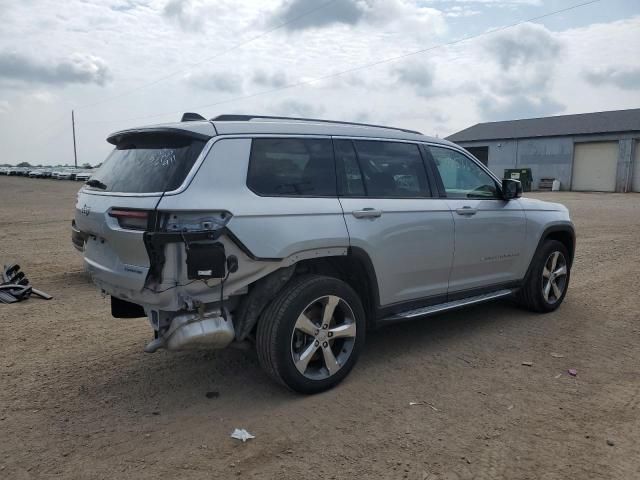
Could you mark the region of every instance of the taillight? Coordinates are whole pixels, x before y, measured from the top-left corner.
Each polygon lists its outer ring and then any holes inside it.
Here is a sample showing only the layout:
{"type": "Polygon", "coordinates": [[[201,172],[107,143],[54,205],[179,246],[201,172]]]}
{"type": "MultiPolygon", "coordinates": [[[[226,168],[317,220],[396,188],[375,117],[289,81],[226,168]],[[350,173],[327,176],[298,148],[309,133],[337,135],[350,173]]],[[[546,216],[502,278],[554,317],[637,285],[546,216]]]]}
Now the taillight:
{"type": "Polygon", "coordinates": [[[109,216],[116,218],[120,227],[125,229],[142,230],[146,230],[148,225],[149,215],[150,212],[141,210],[117,209],[113,209],[109,212],[109,216]]]}

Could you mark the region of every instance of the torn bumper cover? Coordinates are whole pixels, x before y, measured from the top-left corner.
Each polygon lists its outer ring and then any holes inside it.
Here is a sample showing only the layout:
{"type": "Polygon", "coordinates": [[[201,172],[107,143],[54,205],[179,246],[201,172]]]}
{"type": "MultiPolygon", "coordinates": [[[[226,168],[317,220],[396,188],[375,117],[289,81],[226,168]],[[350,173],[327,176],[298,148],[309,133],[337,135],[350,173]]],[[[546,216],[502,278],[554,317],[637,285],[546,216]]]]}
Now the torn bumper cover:
{"type": "Polygon", "coordinates": [[[86,235],[77,228],[75,220],[72,220],[71,227],[71,238],[73,246],[80,252],[83,252],[86,239],[86,235]]]}

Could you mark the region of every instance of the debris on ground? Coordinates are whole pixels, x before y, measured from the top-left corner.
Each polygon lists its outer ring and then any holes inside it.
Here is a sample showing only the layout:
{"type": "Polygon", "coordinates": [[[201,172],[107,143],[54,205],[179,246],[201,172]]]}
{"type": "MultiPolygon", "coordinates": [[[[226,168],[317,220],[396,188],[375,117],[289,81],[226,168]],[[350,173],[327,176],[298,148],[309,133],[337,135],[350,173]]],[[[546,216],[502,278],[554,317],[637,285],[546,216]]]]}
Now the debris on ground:
{"type": "Polygon", "coordinates": [[[53,297],[45,293],[32,287],[24,272],[20,271],[20,266],[16,264],[12,264],[8,266],[5,265],[0,276],[0,303],[10,304],[28,299],[32,294],[48,301],[53,297]]]}
{"type": "Polygon", "coordinates": [[[254,439],[256,437],[244,429],[240,429],[236,428],[231,435],[231,437],[235,439],[242,440],[243,443],[250,439],[254,439]]]}
{"type": "Polygon", "coordinates": [[[609,446],[613,446],[615,445],[614,441],[613,441],[609,439],[607,439],[606,444],[609,446]]]}
{"type": "Polygon", "coordinates": [[[557,358],[564,358],[564,355],[556,353],[551,352],[553,353],[549,354],[552,356],[550,357],[557,358]]]}
{"type": "Polygon", "coordinates": [[[507,410],[512,410],[514,407],[514,405],[509,405],[507,408],[507,410]]]}
{"type": "Polygon", "coordinates": [[[521,365],[525,366],[529,366],[529,367],[533,366],[533,362],[527,361],[525,361],[521,363],[523,364],[521,365]]]}
{"type": "Polygon", "coordinates": [[[206,398],[211,399],[218,398],[219,396],[219,392],[217,391],[210,391],[205,393],[206,398]]]}
{"type": "Polygon", "coordinates": [[[433,410],[437,412],[439,411],[435,406],[430,403],[421,401],[419,402],[409,402],[409,406],[425,405],[430,407],[433,410]]]}
{"type": "Polygon", "coordinates": [[[573,376],[574,377],[578,376],[577,375],[577,370],[572,368],[568,370],[569,375],[573,376]]]}
{"type": "Polygon", "coordinates": [[[554,378],[557,379],[561,378],[562,377],[562,373],[557,374],[554,378]]]}

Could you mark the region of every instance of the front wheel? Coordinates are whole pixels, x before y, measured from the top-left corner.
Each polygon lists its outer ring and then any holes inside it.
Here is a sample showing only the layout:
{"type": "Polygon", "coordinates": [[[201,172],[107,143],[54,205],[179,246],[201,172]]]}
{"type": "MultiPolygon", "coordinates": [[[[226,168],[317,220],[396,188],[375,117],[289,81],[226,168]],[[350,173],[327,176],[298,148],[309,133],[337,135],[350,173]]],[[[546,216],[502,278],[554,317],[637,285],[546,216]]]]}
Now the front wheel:
{"type": "Polygon", "coordinates": [[[570,277],[570,270],[569,255],[566,248],[561,242],[554,240],[546,240],[533,257],[531,268],[523,286],[518,295],[519,303],[527,309],[540,313],[550,312],[558,308],[566,295],[570,277]]]}
{"type": "Polygon", "coordinates": [[[364,342],[366,325],[364,311],[359,297],[348,284],[338,279],[315,275],[304,275],[289,282],[267,308],[259,320],[256,338],[258,357],[262,366],[272,377],[291,389],[303,393],[316,393],[331,388],[344,379],[354,365],[364,342]]]}

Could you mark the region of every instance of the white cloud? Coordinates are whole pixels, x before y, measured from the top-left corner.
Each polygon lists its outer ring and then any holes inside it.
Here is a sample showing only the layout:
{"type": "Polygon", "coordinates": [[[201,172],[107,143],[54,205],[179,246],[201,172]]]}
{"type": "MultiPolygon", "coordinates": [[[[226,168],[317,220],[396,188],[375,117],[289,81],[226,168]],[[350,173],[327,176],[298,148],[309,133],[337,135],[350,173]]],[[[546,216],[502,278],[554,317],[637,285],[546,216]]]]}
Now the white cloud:
{"type": "Polygon", "coordinates": [[[526,23],[516,27],[498,32],[487,38],[484,44],[486,49],[495,56],[505,71],[520,69],[531,64],[545,63],[556,59],[563,48],[561,43],[552,32],[542,25],[530,23],[526,23]]]}
{"type": "Polygon", "coordinates": [[[273,105],[269,108],[270,112],[274,115],[313,118],[321,117],[325,111],[324,107],[310,102],[306,102],[295,99],[287,99],[277,104],[273,105]]]}
{"type": "Polygon", "coordinates": [[[412,86],[417,94],[426,98],[436,96],[439,92],[434,84],[435,80],[435,66],[428,62],[411,61],[413,62],[407,62],[395,67],[393,71],[398,81],[408,85],[412,86]]]}
{"type": "Polygon", "coordinates": [[[264,87],[275,88],[280,88],[292,82],[288,78],[286,73],[280,70],[276,71],[266,71],[263,69],[257,69],[252,76],[252,80],[254,84],[264,87]]]}
{"type": "Polygon", "coordinates": [[[188,78],[189,84],[204,90],[231,93],[238,93],[242,91],[243,87],[243,76],[226,72],[210,71],[206,71],[187,76],[188,78]]]}
{"type": "Polygon", "coordinates": [[[636,67],[625,65],[617,65],[615,66],[590,68],[585,70],[585,76],[588,82],[596,86],[607,85],[614,85],[622,89],[629,90],[636,90],[640,89],[640,66],[636,67]]]}
{"type": "Polygon", "coordinates": [[[272,25],[279,25],[286,24],[286,28],[291,31],[308,29],[309,28],[320,28],[335,24],[340,24],[355,25],[364,19],[370,6],[363,0],[343,0],[331,2],[325,7],[315,0],[285,0],[280,7],[275,12],[271,19],[272,25]]]}
{"type": "Polygon", "coordinates": [[[446,27],[443,12],[437,9],[425,6],[418,2],[407,0],[343,0],[321,3],[315,0],[285,0],[269,19],[272,26],[285,24],[285,29],[291,32],[324,29],[337,26],[352,27],[362,24],[378,28],[385,26],[409,28],[409,31],[420,32],[425,29],[431,34],[442,34],[446,27]]]}
{"type": "Polygon", "coordinates": [[[542,0],[431,0],[431,3],[436,4],[451,3],[466,4],[472,4],[488,6],[505,7],[514,7],[526,5],[531,6],[539,6],[543,4],[542,0]]]}
{"type": "Polygon", "coordinates": [[[467,6],[461,6],[457,5],[447,9],[445,15],[452,18],[467,17],[476,16],[482,13],[478,10],[467,6]]]}
{"type": "Polygon", "coordinates": [[[163,9],[163,15],[168,19],[178,24],[184,31],[191,32],[197,32],[201,31],[204,24],[204,15],[194,4],[193,0],[168,0],[163,9]]]}
{"type": "Polygon", "coordinates": [[[551,31],[542,25],[527,23],[510,29],[504,30],[485,38],[479,45],[485,61],[485,77],[477,80],[481,93],[477,97],[477,105],[481,113],[490,120],[540,116],[562,112],[564,108],[562,102],[554,98],[552,93],[556,70],[564,48],[563,42],[551,31]]]}
{"type": "Polygon", "coordinates": [[[8,101],[4,100],[0,100],[0,114],[4,114],[10,111],[10,104],[8,101]]]}
{"type": "Polygon", "coordinates": [[[49,91],[40,90],[38,91],[34,91],[27,95],[27,98],[34,101],[46,104],[50,104],[55,102],[57,100],[57,96],[53,93],[49,91]]]}
{"type": "Polygon", "coordinates": [[[24,83],[57,84],[61,85],[73,83],[92,83],[103,86],[110,78],[109,68],[102,58],[88,54],[74,53],[66,58],[51,60],[40,58],[33,58],[14,51],[2,51],[0,55],[0,80],[14,85],[24,83]]]}

